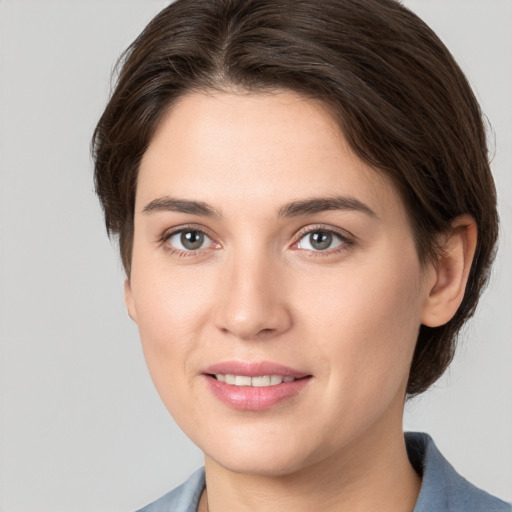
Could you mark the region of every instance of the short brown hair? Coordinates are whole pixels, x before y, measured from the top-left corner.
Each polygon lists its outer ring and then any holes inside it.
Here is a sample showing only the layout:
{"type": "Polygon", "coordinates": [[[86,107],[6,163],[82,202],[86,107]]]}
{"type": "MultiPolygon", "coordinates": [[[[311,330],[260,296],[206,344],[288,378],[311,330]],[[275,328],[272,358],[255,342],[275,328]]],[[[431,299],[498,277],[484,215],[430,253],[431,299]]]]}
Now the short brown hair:
{"type": "Polygon", "coordinates": [[[463,302],[451,322],[436,328],[421,326],[406,392],[410,395],[421,393],[437,380],[451,361],[460,327],[473,313],[488,276],[498,233],[495,189],[488,162],[485,128],[479,106],[465,77],[447,49],[423,21],[395,0],[177,0],[158,14],[122,56],[116,88],[94,132],[92,144],[95,166],[95,183],[109,234],[118,235],[123,264],[129,277],[133,236],[134,203],[139,163],[164,112],[181,96],[195,90],[236,88],[251,91],[288,89],[322,101],[339,124],[354,153],[389,177],[400,192],[409,215],[421,263],[436,259],[436,235],[447,230],[457,215],[471,213],[478,227],[478,242],[463,302]]]}

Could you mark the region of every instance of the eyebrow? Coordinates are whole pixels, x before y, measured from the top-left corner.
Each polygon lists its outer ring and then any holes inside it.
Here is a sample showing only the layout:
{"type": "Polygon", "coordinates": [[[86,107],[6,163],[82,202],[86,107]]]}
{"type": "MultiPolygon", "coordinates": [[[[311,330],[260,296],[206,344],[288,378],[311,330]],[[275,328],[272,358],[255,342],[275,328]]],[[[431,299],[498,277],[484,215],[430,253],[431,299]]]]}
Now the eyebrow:
{"type": "MultiPolygon", "coordinates": [[[[330,197],[323,197],[300,200],[291,202],[284,205],[279,209],[278,218],[284,218],[315,214],[320,212],[337,210],[362,212],[372,217],[377,217],[374,211],[365,204],[356,198],[343,196],[334,196],[330,197]]],[[[209,217],[222,218],[221,213],[206,202],[168,197],[154,199],[144,206],[142,213],[147,214],[170,211],[209,217]]]]}
{"type": "Polygon", "coordinates": [[[278,217],[295,217],[305,215],[309,215],[325,211],[339,210],[346,211],[355,211],[364,213],[372,217],[377,217],[374,211],[364,203],[357,199],[352,197],[338,196],[324,197],[295,201],[287,204],[279,209],[278,217]]]}
{"type": "Polygon", "coordinates": [[[205,202],[174,198],[170,197],[163,197],[152,200],[144,206],[142,213],[147,214],[170,211],[203,216],[220,218],[221,216],[220,212],[205,202]]]}

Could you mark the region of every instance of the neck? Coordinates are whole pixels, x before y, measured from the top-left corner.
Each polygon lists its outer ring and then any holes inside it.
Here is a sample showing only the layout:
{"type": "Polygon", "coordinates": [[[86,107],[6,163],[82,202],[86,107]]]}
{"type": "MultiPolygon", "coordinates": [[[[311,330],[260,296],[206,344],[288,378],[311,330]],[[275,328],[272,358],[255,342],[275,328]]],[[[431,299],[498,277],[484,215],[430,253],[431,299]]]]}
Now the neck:
{"type": "Polygon", "coordinates": [[[392,434],[380,431],[377,435],[368,435],[340,453],[335,453],[322,461],[285,476],[250,475],[231,472],[207,457],[205,461],[207,489],[208,512],[274,512],[285,510],[300,512],[319,510],[326,512],[355,512],[373,510],[384,512],[411,512],[417,499],[421,482],[408,460],[401,424],[400,429],[392,434]]]}

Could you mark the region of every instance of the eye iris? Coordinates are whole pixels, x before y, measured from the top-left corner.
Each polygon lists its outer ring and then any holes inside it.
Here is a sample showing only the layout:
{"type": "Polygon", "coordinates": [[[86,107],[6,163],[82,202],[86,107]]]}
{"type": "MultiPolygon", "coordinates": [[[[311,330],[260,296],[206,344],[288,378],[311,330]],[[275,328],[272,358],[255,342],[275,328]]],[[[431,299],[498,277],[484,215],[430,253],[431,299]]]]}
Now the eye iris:
{"type": "Polygon", "coordinates": [[[182,233],[180,238],[181,243],[186,249],[193,250],[199,249],[202,245],[204,241],[204,234],[198,231],[187,231],[182,233]]]}
{"type": "Polygon", "coordinates": [[[310,242],[312,247],[318,250],[323,250],[328,249],[332,242],[332,234],[325,232],[315,232],[310,235],[310,242]]]}

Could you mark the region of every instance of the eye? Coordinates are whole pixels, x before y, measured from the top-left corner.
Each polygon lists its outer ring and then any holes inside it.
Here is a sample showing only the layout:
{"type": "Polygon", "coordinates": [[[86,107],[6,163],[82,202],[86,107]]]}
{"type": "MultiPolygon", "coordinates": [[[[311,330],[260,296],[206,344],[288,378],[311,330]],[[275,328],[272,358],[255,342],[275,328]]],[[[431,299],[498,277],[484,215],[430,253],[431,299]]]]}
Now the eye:
{"type": "Polygon", "coordinates": [[[199,230],[189,229],[185,229],[169,234],[166,238],[166,243],[179,251],[196,251],[207,247],[212,244],[212,240],[203,232],[199,230]]]}
{"type": "Polygon", "coordinates": [[[318,229],[310,231],[301,237],[296,246],[298,249],[302,249],[314,251],[325,251],[329,249],[334,249],[346,243],[346,240],[340,235],[332,231],[318,229]]]}

